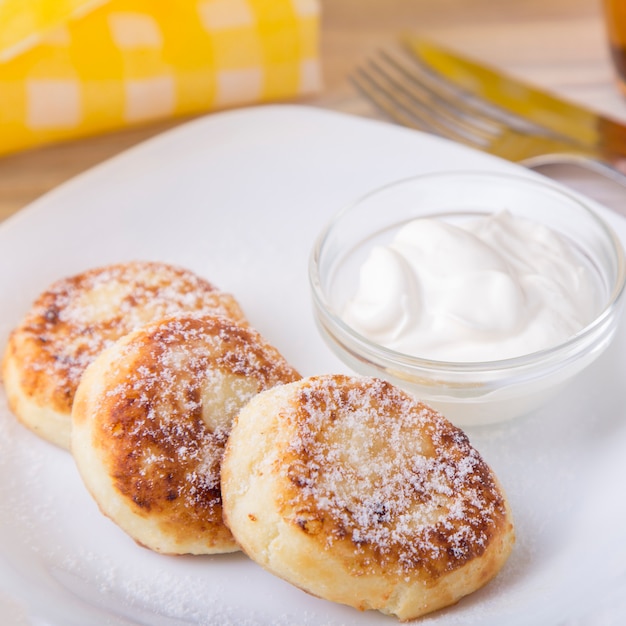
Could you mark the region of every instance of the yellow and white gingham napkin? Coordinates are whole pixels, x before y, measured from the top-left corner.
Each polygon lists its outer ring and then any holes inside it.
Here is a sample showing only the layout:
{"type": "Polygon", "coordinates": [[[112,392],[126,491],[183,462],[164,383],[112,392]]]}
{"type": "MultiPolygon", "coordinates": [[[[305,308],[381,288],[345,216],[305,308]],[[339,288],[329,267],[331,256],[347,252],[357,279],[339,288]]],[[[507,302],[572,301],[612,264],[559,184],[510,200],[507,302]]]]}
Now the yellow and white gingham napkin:
{"type": "Polygon", "coordinates": [[[0,154],[59,140],[79,137],[152,120],[242,105],[289,98],[315,91],[319,86],[318,32],[320,11],[316,0],[0,0],[0,154]]]}

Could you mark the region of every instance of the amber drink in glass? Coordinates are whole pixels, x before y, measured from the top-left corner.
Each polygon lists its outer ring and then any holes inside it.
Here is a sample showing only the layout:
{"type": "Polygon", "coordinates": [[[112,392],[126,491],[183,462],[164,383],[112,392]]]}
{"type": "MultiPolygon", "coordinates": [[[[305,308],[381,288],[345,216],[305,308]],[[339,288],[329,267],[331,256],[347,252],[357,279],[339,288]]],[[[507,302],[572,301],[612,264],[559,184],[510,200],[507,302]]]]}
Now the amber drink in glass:
{"type": "Polygon", "coordinates": [[[603,0],[606,25],[610,49],[611,54],[617,75],[619,87],[626,96],[626,0],[603,0]]]}

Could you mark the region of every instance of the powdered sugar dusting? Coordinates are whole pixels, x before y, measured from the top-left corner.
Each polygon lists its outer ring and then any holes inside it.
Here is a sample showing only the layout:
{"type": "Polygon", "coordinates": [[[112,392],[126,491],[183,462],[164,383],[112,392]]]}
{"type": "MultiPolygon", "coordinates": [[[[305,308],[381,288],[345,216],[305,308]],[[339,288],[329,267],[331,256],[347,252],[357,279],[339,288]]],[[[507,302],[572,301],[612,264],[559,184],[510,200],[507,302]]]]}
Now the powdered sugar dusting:
{"type": "Polygon", "coordinates": [[[371,566],[395,567],[399,574],[419,568],[435,576],[454,569],[484,552],[496,527],[506,516],[503,498],[489,469],[463,433],[438,414],[388,383],[375,379],[360,379],[335,376],[314,378],[302,388],[297,404],[288,418],[297,423],[297,435],[291,443],[293,459],[286,470],[295,494],[289,504],[294,513],[294,521],[306,532],[315,536],[323,526],[329,546],[339,542],[351,542],[355,551],[372,559],[371,566]]]}
{"type": "Polygon", "coordinates": [[[255,394],[264,389],[300,378],[297,372],[286,363],[279,353],[248,326],[232,323],[221,317],[178,316],[145,327],[127,339],[125,345],[120,346],[106,374],[114,377],[113,384],[98,398],[93,418],[94,440],[99,442],[117,490],[127,498],[131,507],[140,509],[143,515],[159,516],[177,527],[167,531],[176,533],[179,526],[185,534],[206,534],[208,526],[221,527],[220,463],[233,419],[240,408],[255,394]]]}
{"type": "Polygon", "coordinates": [[[48,384],[54,379],[70,406],[79,380],[86,368],[101,351],[129,332],[150,322],[186,312],[218,314],[239,321],[244,321],[243,314],[232,296],[218,290],[208,282],[187,270],[159,263],[135,262],[95,269],[58,281],[39,297],[17,332],[28,347],[18,356],[26,370],[45,376],[48,384]]]}

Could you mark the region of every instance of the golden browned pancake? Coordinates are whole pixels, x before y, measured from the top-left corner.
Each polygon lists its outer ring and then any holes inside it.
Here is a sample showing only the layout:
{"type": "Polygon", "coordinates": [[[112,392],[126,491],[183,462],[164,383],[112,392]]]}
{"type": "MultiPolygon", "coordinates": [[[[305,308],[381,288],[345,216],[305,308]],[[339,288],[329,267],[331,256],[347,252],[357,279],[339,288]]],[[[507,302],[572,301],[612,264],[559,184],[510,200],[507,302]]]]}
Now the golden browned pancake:
{"type": "Polygon", "coordinates": [[[103,349],[125,334],[147,323],[183,312],[221,314],[235,320],[244,321],[243,313],[233,297],[218,290],[209,283],[188,270],[156,262],[130,262],[91,270],[57,282],[39,297],[21,324],[11,334],[3,361],[2,374],[10,407],[23,423],[45,439],[65,448],[69,447],[71,408],[77,385],[84,370],[103,349]]]}
{"type": "Polygon", "coordinates": [[[499,571],[512,549],[514,534],[510,510],[496,477],[461,431],[436,412],[390,384],[377,379],[337,376],[313,377],[267,391],[253,398],[240,412],[233,427],[222,464],[222,493],[225,521],[244,551],[268,570],[312,594],[361,609],[376,609],[406,621],[446,606],[484,585],[499,571]]]}
{"type": "Polygon", "coordinates": [[[223,523],[220,488],[220,462],[234,415],[253,395],[272,386],[297,380],[299,374],[254,329],[219,317],[178,317],[149,325],[126,336],[104,352],[88,367],[77,390],[72,415],[73,423],[71,449],[85,483],[103,512],[139,543],[159,552],[200,554],[226,552],[239,549],[223,523]]]}

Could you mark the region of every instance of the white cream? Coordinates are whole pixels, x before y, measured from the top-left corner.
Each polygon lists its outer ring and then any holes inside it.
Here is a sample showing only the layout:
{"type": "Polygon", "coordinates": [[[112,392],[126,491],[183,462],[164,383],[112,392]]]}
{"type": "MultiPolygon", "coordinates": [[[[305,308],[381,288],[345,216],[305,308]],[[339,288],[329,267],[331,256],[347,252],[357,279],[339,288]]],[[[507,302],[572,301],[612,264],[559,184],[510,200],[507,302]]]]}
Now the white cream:
{"type": "Polygon", "coordinates": [[[388,247],[375,247],[361,269],[359,288],[344,310],[343,320],[357,331],[375,342],[403,353],[440,361],[473,362],[508,358],[526,354],[555,345],[575,334],[593,318],[598,297],[597,288],[590,270],[563,238],[542,224],[502,212],[491,216],[471,218],[454,224],[435,219],[417,219],[405,225],[388,247]]]}

